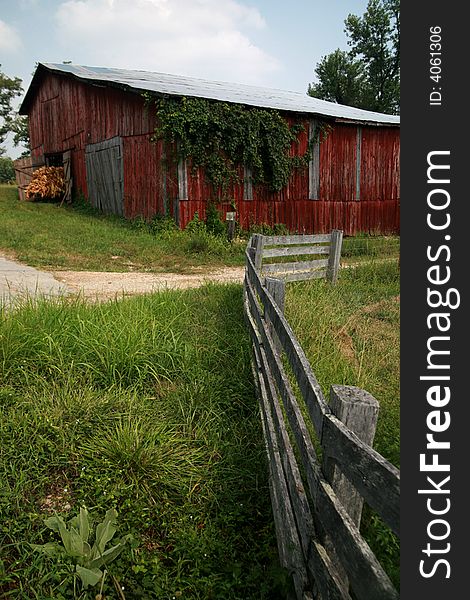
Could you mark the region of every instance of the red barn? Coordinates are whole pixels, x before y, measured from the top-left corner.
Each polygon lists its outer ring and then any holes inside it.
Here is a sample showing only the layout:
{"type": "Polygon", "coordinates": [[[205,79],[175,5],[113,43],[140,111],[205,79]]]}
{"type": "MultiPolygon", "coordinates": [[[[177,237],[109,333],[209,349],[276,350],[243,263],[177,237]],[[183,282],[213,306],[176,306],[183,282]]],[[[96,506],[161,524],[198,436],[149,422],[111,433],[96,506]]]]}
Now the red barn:
{"type": "MultiPolygon", "coordinates": [[[[160,97],[194,97],[278,110],[290,124],[298,123],[304,126],[299,134],[295,152],[305,153],[310,136],[319,122],[329,124],[329,134],[319,143],[315,143],[308,168],[296,169],[285,188],[275,194],[263,186],[251,185],[248,178],[230,191],[237,207],[237,219],[244,229],[255,223],[284,223],[290,231],[317,233],[341,228],[347,235],[361,231],[373,233],[398,233],[399,226],[399,117],[366,111],[315,99],[304,94],[243,85],[216,82],[165,74],[62,64],[39,64],[19,112],[28,115],[33,164],[65,165],[72,178],[74,192],[83,193],[92,205],[105,211],[131,218],[141,215],[148,220],[157,214],[171,214],[183,228],[196,212],[203,219],[208,199],[218,196],[200,171],[195,173],[183,162],[177,165],[165,160],[166,143],[150,141],[156,125],[156,115],[145,102],[144,93],[160,97]]],[[[232,210],[229,205],[219,202],[220,211],[232,210]]]]}

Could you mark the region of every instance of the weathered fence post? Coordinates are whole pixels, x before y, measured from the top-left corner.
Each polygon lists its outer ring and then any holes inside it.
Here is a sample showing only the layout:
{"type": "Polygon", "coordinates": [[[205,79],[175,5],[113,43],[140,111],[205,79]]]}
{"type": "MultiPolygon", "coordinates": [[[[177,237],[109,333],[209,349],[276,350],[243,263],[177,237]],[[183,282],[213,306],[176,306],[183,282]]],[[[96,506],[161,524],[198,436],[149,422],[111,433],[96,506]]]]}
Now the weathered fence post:
{"type": "Polygon", "coordinates": [[[254,262],[255,267],[258,272],[261,270],[263,254],[264,242],[264,236],[260,234],[253,234],[253,244],[256,250],[254,262]]]}
{"type": "MultiPolygon", "coordinates": [[[[285,303],[285,283],[282,279],[270,278],[265,278],[265,286],[268,292],[270,293],[281,312],[284,313],[285,303]]],[[[282,351],[282,346],[271,322],[270,321],[268,316],[265,310],[265,318],[270,332],[273,338],[275,348],[278,355],[280,355],[282,351]]]]}
{"type": "MultiPolygon", "coordinates": [[[[330,408],[333,414],[341,421],[362,441],[372,447],[372,445],[376,429],[379,410],[379,403],[371,394],[355,386],[333,385],[330,389],[330,408]]],[[[359,527],[361,519],[363,504],[362,497],[355,488],[341,472],[340,468],[336,466],[334,460],[324,457],[322,466],[325,477],[331,485],[337,497],[355,524],[359,527]]],[[[336,566],[346,589],[348,588],[348,580],[343,568],[337,559],[335,559],[336,566]]],[[[323,544],[332,558],[336,555],[328,537],[323,544]]]]}
{"type": "Polygon", "coordinates": [[[330,251],[328,259],[327,275],[326,276],[329,281],[333,284],[336,284],[337,280],[340,263],[341,252],[343,233],[341,230],[332,230],[331,234],[330,251]]]}

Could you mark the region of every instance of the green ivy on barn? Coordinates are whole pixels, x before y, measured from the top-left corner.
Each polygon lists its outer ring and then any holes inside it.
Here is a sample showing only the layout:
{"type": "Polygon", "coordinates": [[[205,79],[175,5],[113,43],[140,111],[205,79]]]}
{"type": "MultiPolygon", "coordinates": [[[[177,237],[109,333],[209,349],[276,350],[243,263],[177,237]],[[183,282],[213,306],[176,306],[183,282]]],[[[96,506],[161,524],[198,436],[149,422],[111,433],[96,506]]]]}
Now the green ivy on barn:
{"type": "MultiPolygon", "coordinates": [[[[153,140],[162,139],[171,143],[176,143],[178,158],[190,159],[193,170],[203,169],[208,180],[215,187],[226,191],[230,185],[240,181],[239,166],[243,165],[251,169],[253,183],[267,185],[271,191],[276,192],[286,186],[294,168],[303,168],[307,166],[311,156],[312,146],[315,140],[311,140],[304,155],[291,156],[290,151],[293,143],[298,142],[297,134],[305,129],[301,124],[290,125],[277,110],[260,108],[225,102],[216,102],[201,98],[162,98],[155,101],[158,119],[158,123],[153,140]]],[[[326,127],[321,127],[319,133],[326,132],[326,127]]]]}

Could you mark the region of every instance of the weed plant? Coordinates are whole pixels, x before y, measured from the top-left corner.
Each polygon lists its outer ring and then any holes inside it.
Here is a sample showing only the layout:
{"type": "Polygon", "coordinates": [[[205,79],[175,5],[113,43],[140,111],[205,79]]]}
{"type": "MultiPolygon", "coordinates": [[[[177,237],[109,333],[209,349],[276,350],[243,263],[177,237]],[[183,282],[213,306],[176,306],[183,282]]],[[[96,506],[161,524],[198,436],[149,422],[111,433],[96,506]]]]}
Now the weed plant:
{"type": "Polygon", "coordinates": [[[89,306],[80,300],[26,301],[19,308],[2,313],[0,324],[0,540],[0,596],[7,598],[95,598],[89,591],[74,591],[69,563],[40,554],[29,546],[55,540],[43,520],[57,512],[67,521],[85,505],[99,522],[110,508],[119,511],[119,535],[131,535],[136,541],[109,565],[103,593],[109,598],[119,598],[114,585],[117,580],[126,598],[253,599],[285,597],[288,578],[278,564],[270,506],[264,445],[250,369],[250,347],[243,319],[240,286],[209,286],[184,292],[174,291],[89,306]]]}

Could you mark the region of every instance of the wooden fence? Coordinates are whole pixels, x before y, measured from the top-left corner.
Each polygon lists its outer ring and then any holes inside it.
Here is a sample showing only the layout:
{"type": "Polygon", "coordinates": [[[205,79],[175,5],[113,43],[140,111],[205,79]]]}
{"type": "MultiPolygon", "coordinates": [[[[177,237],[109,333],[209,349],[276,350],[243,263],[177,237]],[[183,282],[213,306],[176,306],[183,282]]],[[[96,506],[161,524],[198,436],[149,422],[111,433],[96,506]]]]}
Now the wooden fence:
{"type": "MultiPolygon", "coordinates": [[[[398,594],[382,567],[359,531],[363,499],[398,536],[399,530],[399,471],[371,447],[378,413],[378,403],[369,393],[351,386],[332,386],[328,405],[310,364],[283,314],[283,280],[264,278],[263,260],[268,256],[280,256],[269,251],[268,247],[280,244],[319,243],[330,242],[329,256],[335,255],[335,260],[324,264],[325,274],[334,282],[340,257],[332,237],[323,235],[280,238],[255,236],[246,252],[246,271],[244,287],[245,312],[254,350],[253,372],[259,395],[263,427],[270,467],[270,489],[281,563],[292,573],[296,598],[306,600],[317,598],[322,599],[390,600],[398,598],[398,594]],[[296,395],[291,377],[298,386],[300,401],[296,395]],[[291,376],[286,373],[286,365],[290,366],[291,376]],[[321,448],[321,460],[315,448],[321,448]]],[[[283,273],[272,268],[268,273],[283,273]]],[[[318,268],[312,271],[314,277],[318,276],[318,268]]],[[[289,267],[291,273],[298,272],[289,267]]]]}
{"type": "Polygon", "coordinates": [[[342,231],[333,230],[331,234],[279,236],[266,236],[255,234],[251,239],[251,247],[254,251],[253,258],[256,269],[264,276],[271,276],[277,278],[281,278],[285,281],[296,281],[308,279],[325,277],[335,284],[338,272],[342,241],[342,231]],[[286,262],[283,259],[310,255],[316,256],[315,260],[286,262]],[[277,259],[276,263],[267,263],[266,259],[277,259]],[[320,256],[327,256],[327,258],[317,258],[320,256]],[[280,257],[284,262],[279,262],[280,257]]]}
{"type": "Polygon", "coordinates": [[[15,171],[16,181],[18,188],[19,200],[25,200],[26,198],[25,193],[26,189],[30,182],[32,177],[33,172],[36,167],[33,166],[31,156],[27,156],[29,157],[20,158],[14,161],[14,165],[15,171]]]}

